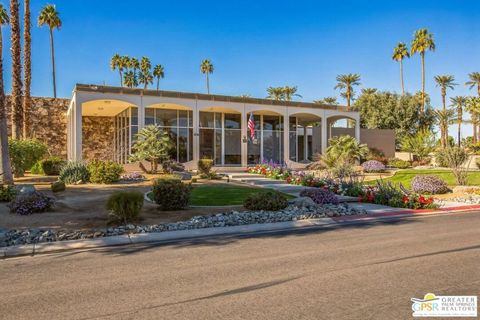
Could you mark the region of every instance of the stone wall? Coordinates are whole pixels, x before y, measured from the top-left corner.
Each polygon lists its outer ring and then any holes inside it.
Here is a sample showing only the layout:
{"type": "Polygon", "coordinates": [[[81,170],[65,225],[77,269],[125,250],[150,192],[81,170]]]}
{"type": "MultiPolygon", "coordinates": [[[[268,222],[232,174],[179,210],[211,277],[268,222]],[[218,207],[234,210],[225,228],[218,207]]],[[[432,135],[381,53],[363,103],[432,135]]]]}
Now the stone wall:
{"type": "Polygon", "coordinates": [[[86,117],[82,117],[82,131],[83,149],[82,155],[84,160],[90,160],[94,159],[103,160],[113,160],[113,150],[114,128],[114,124],[113,117],[86,117]]]}

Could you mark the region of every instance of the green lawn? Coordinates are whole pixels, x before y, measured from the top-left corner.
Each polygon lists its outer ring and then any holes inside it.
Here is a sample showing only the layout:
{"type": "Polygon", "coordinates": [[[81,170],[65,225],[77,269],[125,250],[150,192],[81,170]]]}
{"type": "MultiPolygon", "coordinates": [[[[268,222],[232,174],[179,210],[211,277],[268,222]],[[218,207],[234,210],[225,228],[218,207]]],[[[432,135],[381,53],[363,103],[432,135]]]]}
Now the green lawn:
{"type": "MultiPolygon", "coordinates": [[[[211,206],[234,205],[242,205],[245,199],[251,194],[271,190],[266,188],[256,188],[222,184],[220,185],[200,185],[193,188],[191,196],[191,205],[196,206],[211,206]]],[[[293,198],[291,195],[285,195],[289,198],[293,198]]]]}
{"type": "MultiPolygon", "coordinates": [[[[446,181],[449,186],[456,186],[455,180],[453,174],[450,170],[442,170],[428,169],[422,170],[406,169],[397,171],[392,177],[385,178],[382,180],[392,182],[397,184],[402,183],[406,188],[410,188],[412,179],[417,175],[430,175],[437,176],[441,178],[446,181]]],[[[468,185],[480,185],[480,172],[470,172],[469,174],[468,185]]],[[[365,184],[375,184],[375,181],[370,181],[365,184]]]]}

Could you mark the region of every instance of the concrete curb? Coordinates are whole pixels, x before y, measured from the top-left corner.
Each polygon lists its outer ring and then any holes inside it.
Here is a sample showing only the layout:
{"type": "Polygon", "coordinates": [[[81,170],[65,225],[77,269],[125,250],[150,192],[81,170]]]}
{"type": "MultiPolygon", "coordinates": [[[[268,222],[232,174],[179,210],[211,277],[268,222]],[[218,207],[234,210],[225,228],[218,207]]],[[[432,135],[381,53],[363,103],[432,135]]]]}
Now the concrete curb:
{"type": "Polygon", "coordinates": [[[291,221],[274,223],[256,224],[222,227],[182,230],[161,232],[141,233],[90,239],[60,241],[5,247],[0,248],[0,257],[7,258],[22,256],[60,252],[65,251],[97,248],[135,244],[204,238],[222,235],[246,235],[258,232],[273,232],[277,231],[335,225],[337,226],[359,223],[385,220],[395,218],[423,216],[444,215],[444,214],[474,211],[479,209],[480,205],[447,210],[419,210],[397,211],[359,215],[291,221]]]}

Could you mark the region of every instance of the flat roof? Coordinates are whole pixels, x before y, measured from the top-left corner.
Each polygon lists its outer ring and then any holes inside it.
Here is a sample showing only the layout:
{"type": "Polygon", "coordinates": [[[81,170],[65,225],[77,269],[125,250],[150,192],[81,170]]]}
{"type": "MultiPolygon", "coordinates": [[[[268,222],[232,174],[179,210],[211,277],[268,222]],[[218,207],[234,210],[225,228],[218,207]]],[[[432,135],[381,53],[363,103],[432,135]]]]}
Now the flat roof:
{"type": "Polygon", "coordinates": [[[74,91],[91,92],[101,93],[122,94],[139,95],[159,97],[178,98],[203,100],[254,104],[283,106],[305,108],[315,108],[333,110],[348,112],[356,112],[354,111],[347,111],[346,106],[321,104],[310,102],[289,101],[247,97],[197,93],[192,93],[184,92],[147,89],[119,87],[91,84],[76,84],[74,91]]]}

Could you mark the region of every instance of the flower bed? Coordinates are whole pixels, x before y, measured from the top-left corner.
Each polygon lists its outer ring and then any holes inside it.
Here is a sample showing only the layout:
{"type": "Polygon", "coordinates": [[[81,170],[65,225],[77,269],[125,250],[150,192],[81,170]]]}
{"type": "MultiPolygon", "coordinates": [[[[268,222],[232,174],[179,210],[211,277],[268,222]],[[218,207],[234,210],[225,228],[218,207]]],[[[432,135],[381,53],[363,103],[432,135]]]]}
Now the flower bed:
{"type": "Polygon", "coordinates": [[[427,209],[438,208],[438,205],[434,203],[433,197],[426,197],[416,193],[410,193],[400,187],[400,189],[390,183],[384,183],[380,182],[374,187],[370,186],[365,188],[364,194],[358,197],[359,202],[367,202],[382,205],[387,205],[393,207],[413,209],[427,209]]]}

